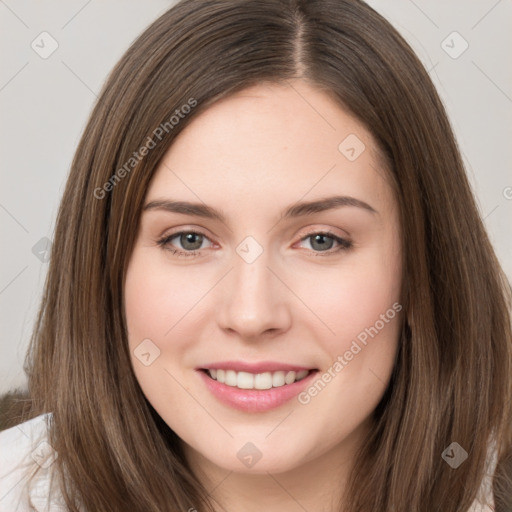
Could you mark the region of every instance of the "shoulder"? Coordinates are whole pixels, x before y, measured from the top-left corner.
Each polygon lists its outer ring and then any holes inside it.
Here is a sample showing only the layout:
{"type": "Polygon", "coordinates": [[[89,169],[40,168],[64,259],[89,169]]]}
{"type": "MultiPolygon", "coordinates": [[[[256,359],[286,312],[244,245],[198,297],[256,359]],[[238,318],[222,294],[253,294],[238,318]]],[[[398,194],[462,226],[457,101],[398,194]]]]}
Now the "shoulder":
{"type": "Polygon", "coordinates": [[[493,477],[496,469],[497,461],[497,449],[495,440],[492,438],[488,446],[487,464],[486,471],[479,490],[477,497],[468,512],[493,512],[495,509],[494,499],[492,486],[493,482],[493,477]]]}
{"type": "MultiPolygon", "coordinates": [[[[27,510],[34,510],[29,508],[29,498],[37,511],[44,511],[49,510],[48,498],[50,493],[51,467],[58,455],[50,445],[48,433],[52,417],[50,413],[46,413],[8,429],[0,432],[0,512],[21,512],[27,510]]],[[[52,505],[52,510],[60,510],[52,505]]]]}

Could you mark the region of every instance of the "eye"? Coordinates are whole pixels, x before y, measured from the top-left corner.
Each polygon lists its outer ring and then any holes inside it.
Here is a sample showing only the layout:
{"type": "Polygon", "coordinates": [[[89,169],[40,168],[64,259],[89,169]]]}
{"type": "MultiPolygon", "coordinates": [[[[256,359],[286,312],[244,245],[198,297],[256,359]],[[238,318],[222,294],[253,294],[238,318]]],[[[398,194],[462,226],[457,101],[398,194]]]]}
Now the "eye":
{"type": "MultiPolygon", "coordinates": [[[[204,234],[194,231],[181,231],[164,237],[156,242],[165,250],[169,251],[175,255],[187,257],[199,255],[201,250],[207,248],[204,244],[206,242],[212,242],[204,234]]],[[[308,242],[306,249],[313,251],[317,255],[328,256],[343,250],[347,250],[352,247],[352,243],[328,231],[314,232],[307,235],[300,240],[300,243],[308,242]]]]}
{"type": "Polygon", "coordinates": [[[166,236],[157,241],[158,245],[167,250],[179,256],[193,256],[197,255],[199,250],[204,249],[203,243],[210,240],[206,236],[201,233],[193,231],[183,231],[166,236]],[[177,242],[181,247],[176,248],[172,242],[177,238],[177,242]]]}
{"type": "Polygon", "coordinates": [[[347,250],[352,247],[352,243],[327,231],[328,232],[319,232],[311,233],[301,239],[301,242],[308,241],[309,248],[316,253],[326,253],[318,255],[329,255],[343,250],[347,250]],[[332,249],[334,245],[336,247],[332,249]]]}

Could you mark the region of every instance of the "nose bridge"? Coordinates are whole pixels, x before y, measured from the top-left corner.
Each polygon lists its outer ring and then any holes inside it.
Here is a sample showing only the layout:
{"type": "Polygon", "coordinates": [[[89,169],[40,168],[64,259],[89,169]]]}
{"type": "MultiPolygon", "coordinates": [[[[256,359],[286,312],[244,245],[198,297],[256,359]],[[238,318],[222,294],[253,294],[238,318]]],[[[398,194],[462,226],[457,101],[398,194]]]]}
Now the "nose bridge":
{"type": "Polygon", "coordinates": [[[281,330],[287,328],[290,319],[286,295],[283,290],[278,288],[282,285],[268,268],[272,264],[269,252],[263,250],[255,259],[245,257],[238,247],[239,254],[234,255],[234,267],[222,288],[218,313],[219,324],[222,328],[237,331],[241,336],[249,338],[257,336],[269,330],[281,330]]]}
{"type": "Polygon", "coordinates": [[[249,304],[256,301],[261,302],[260,306],[267,302],[271,295],[269,288],[273,287],[270,279],[271,273],[268,268],[269,261],[266,255],[261,255],[256,261],[249,263],[242,261],[237,262],[233,271],[233,287],[232,294],[234,297],[238,296],[238,303],[244,303],[249,304]]]}

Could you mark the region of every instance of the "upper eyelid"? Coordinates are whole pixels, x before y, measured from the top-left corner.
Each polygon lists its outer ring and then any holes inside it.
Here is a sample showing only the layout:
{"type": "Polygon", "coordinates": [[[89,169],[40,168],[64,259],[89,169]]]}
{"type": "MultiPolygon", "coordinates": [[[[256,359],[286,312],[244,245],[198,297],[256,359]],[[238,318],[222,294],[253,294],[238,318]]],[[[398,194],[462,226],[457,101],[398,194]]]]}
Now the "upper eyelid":
{"type": "MultiPolygon", "coordinates": [[[[318,225],[312,223],[313,227],[309,228],[308,227],[299,229],[298,232],[302,238],[313,235],[311,234],[323,233],[345,239],[351,239],[351,235],[347,231],[340,228],[334,228],[328,227],[324,228],[320,227],[315,227],[318,225]],[[341,234],[335,232],[336,230],[341,231],[341,234]]],[[[205,228],[191,224],[190,227],[179,227],[178,230],[168,235],[163,234],[159,236],[159,239],[177,235],[178,234],[189,233],[193,232],[205,236],[211,240],[210,235],[205,233],[205,231],[209,231],[215,239],[218,235],[205,228]]],[[[165,233],[167,229],[162,232],[165,233]]]]}

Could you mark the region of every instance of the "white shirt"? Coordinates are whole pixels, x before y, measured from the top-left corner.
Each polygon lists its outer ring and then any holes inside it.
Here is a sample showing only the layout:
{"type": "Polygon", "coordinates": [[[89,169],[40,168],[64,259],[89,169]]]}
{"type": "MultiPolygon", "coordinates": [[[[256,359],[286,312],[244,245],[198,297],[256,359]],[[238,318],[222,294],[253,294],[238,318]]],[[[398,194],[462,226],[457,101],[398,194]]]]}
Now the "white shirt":
{"type": "Polygon", "coordinates": [[[48,424],[51,420],[51,414],[43,414],[24,423],[0,432],[0,512],[27,512],[33,510],[29,505],[29,495],[36,512],[63,512],[67,510],[61,497],[55,496],[53,500],[49,500],[52,465],[58,455],[52,448],[48,441],[48,424]],[[29,492],[28,481],[34,470],[39,470],[30,485],[29,492]]]}
{"type": "MultiPolygon", "coordinates": [[[[61,496],[55,491],[49,499],[50,489],[50,479],[52,475],[52,465],[58,455],[52,448],[48,441],[48,427],[51,420],[51,414],[46,413],[34,418],[24,423],[0,432],[0,512],[28,512],[33,509],[29,508],[28,499],[29,494],[37,512],[63,512],[67,511],[61,496]],[[29,491],[27,486],[29,470],[41,468],[33,482],[29,491]]],[[[487,499],[487,505],[483,505],[476,499],[468,512],[492,512],[494,508],[494,502],[492,498],[491,477],[487,476],[482,483],[480,491],[480,500],[484,503],[487,499]]],[[[491,476],[494,471],[496,461],[493,459],[491,466],[491,476]]]]}

